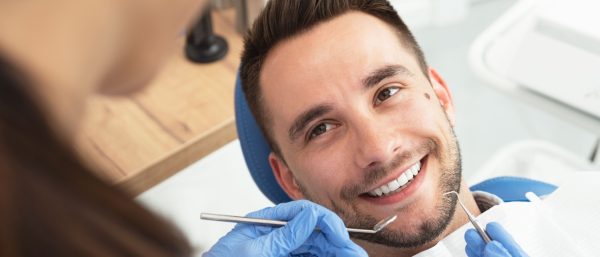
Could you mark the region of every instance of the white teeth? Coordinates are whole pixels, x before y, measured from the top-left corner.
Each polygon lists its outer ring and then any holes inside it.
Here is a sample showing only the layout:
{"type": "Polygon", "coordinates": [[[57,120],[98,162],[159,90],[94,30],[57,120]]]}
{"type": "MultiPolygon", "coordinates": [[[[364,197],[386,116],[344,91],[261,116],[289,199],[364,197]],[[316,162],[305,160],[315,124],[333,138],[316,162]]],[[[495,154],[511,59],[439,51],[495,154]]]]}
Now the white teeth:
{"type": "Polygon", "coordinates": [[[390,191],[394,191],[401,187],[401,184],[396,180],[392,180],[394,181],[389,182],[387,185],[390,191]]]}
{"type": "Polygon", "coordinates": [[[389,183],[371,191],[367,193],[374,197],[378,197],[386,195],[397,190],[405,185],[415,177],[419,173],[421,166],[420,162],[418,162],[409,168],[404,172],[396,179],[389,182],[389,183]]]}
{"type": "Polygon", "coordinates": [[[407,171],[403,173],[407,178],[407,181],[410,181],[414,176],[414,175],[412,170],[407,170],[407,171]]]}
{"type": "Polygon", "coordinates": [[[392,191],[388,188],[388,187],[387,185],[383,185],[383,186],[379,188],[382,190],[383,194],[387,194],[392,191]]]}
{"type": "Polygon", "coordinates": [[[407,172],[403,173],[397,180],[399,184],[403,186],[404,185],[407,183],[408,183],[409,180],[405,174],[407,172]]]}
{"type": "Polygon", "coordinates": [[[418,163],[412,167],[411,170],[414,176],[416,176],[418,173],[420,169],[420,164],[421,166],[420,162],[416,162],[418,163]]]}
{"type": "Polygon", "coordinates": [[[415,177],[418,173],[420,169],[420,166],[419,169],[416,169],[412,170],[413,177],[414,175],[415,177]]]}

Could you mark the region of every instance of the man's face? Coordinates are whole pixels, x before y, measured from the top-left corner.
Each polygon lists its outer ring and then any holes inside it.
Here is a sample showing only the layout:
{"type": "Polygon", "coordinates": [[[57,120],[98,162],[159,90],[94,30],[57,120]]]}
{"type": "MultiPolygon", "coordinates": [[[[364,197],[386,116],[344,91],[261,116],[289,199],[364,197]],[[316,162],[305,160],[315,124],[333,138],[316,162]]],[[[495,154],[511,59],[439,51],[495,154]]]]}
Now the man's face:
{"type": "Polygon", "coordinates": [[[398,220],[376,235],[353,235],[358,238],[381,244],[400,247],[420,246],[437,238],[447,226],[454,211],[455,201],[441,196],[443,192],[460,189],[460,161],[457,144],[452,130],[453,110],[450,94],[444,83],[434,71],[430,70],[431,80],[423,74],[414,55],[401,42],[395,30],[380,20],[364,13],[350,12],[313,28],[307,32],[277,45],[268,56],[261,71],[260,81],[264,104],[270,118],[271,135],[281,150],[281,157],[271,153],[270,161],[280,184],[293,199],[308,198],[337,212],[349,227],[370,228],[378,221],[392,214],[398,214],[398,220]]]}

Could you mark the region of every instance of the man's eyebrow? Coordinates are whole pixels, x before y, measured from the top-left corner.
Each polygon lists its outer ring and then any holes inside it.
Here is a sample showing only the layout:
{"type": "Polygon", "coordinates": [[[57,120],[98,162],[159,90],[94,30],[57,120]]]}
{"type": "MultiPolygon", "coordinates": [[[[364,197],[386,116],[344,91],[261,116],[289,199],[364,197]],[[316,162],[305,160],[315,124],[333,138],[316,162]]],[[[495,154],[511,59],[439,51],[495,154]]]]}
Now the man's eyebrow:
{"type": "Polygon", "coordinates": [[[368,89],[376,85],[385,79],[397,75],[402,75],[411,77],[415,76],[405,67],[401,65],[387,65],[372,72],[366,77],[362,79],[362,83],[365,89],[368,89]]]}
{"type": "Polygon", "coordinates": [[[319,104],[305,111],[298,116],[294,121],[289,129],[288,134],[289,134],[289,138],[293,143],[298,137],[300,132],[305,129],[306,126],[312,121],[328,113],[334,109],[330,105],[324,104],[319,104]]]}

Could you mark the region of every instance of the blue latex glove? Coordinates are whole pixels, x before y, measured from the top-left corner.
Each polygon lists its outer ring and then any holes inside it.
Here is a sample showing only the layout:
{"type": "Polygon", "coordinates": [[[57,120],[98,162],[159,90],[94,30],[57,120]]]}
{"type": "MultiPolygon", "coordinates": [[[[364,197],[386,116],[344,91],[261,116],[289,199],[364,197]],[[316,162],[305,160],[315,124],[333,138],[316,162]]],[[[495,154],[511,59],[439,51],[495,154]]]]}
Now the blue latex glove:
{"type": "Polygon", "coordinates": [[[256,257],[307,256],[311,254],[318,256],[368,256],[364,250],[350,240],[349,235],[343,222],[336,214],[325,208],[314,203],[304,200],[300,200],[281,204],[254,212],[247,215],[249,217],[283,220],[289,220],[287,225],[279,228],[273,227],[238,223],[232,231],[218,241],[203,257],[249,256],[256,257]],[[315,227],[320,227],[320,231],[314,231],[315,227]]]}
{"type": "Polygon", "coordinates": [[[486,230],[492,240],[490,243],[486,244],[474,228],[466,231],[465,235],[465,239],[467,243],[465,250],[469,257],[526,257],[528,256],[514,240],[510,234],[497,222],[487,223],[486,230]]]}

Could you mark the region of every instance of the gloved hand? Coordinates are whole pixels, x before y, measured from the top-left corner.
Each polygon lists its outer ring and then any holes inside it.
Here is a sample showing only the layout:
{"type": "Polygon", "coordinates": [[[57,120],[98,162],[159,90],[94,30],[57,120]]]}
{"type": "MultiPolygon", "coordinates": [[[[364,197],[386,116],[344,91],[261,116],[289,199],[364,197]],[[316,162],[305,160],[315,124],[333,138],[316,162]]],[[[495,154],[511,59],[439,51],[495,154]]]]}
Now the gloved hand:
{"type": "Polygon", "coordinates": [[[314,203],[304,200],[300,200],[281,204],[254,212],[247,215],[249,217],[283,220],[289,220],[287,225],[279,228],[273,227],[238,223],[232,231],[218,241],[203,257],[226,257],[230,256],[275,257],[286,256],[309,253],[318,256],[369,256],[362,248],[352,242],[343,222],[336,214],[325,208],[314,203]],[[315,227],[319,227],[321,231],[314,231],[315,227]]]}
{"type": "Polygon", "coordinates": [[[466,231],[465,235],[465,239],[467,243],[465,250],[469,257],[526,257],[528,256],[514,240],[510,234],[497,222],[487,223],[486,230],[492,240],[490,243],[486,244],[474,228],[466,231]]]}

